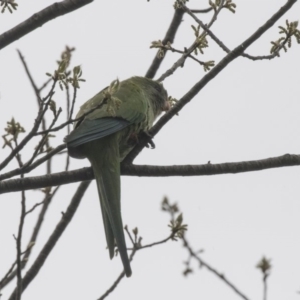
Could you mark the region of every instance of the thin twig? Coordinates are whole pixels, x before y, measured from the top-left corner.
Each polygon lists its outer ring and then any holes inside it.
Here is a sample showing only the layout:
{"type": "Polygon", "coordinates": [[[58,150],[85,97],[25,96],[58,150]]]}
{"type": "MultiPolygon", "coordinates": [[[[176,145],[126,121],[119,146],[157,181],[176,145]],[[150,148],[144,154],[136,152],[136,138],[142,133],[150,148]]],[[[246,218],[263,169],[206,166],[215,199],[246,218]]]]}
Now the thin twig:
{"type": "Polygon", "coordinates": [[[213,9],[214,8],[210,7],[206,9],[192,9],[190,10],[194,13],[207,13],[213,10],[213,9]]]}
{"type": "Polygon", "coordinates": [[[143,246],[139,246],[137,250],[139,250],[143,249],[148,248],[162,244],[163,244],[170,240],[174,237],[174,236],[173,232],[170,236],[160,241],[149,244],[143,246]]]}
{"type": "Polygon", "coordinates": [[[133,245],[135,245],[135,241],[133,239],[131,234],[128,229],[128,228],[127,224],[124,228],[124,229],[129,237],[133,245]]]}
{"type": "MultiPolygon", "coordinates": [[[[32,251],[33,245],[37,244],[36,243],[38,234],[40,230],[50,203],[52,199],[56,193],[59,187],[58,185],[52,193],[50,193],[50,188],[46,193],[43,201],[43,205],[39,214],[31,236],[28,243],[26,251],[24,251],[25,256],[24,257],[22,261],[22,269],[24,269],[27,263],[29,258],[32,251]]],[[[14,279],[17,274],[16,269],[15,271],[10,273],[9,276],[8,276],[1,281],[0,288],[1,290],[4,287],[14,279]]]]}
{"type": "Polygon", "coordinates": [[[263,282],[263,300],[267,300],[267,283],[268,275],[266,275],[265,277],[264,275],[263,282]]]}
{"type": "MultiPolygon", "coordinates": [[[[26,274],[23,278],[22,293],[26,289],[31,282],[36,276],[54,247],[57,242],[72,219],[80,203],[82,198],[90,183],[90,181],[83,181],[78,187],[65,213],[63,214],[61,219],[36,259],[26,274]]],[[[11,295],[9,300],[15,300],[15,298],[17,293],[16,288],[11,295]]]]}
{"type": "MultiPolygon", "coordinates": [[[[186,48],[182,55],[173,65],[170,69],[169,69],[156,80],[160,82],[161,82],[165,79],[173,74],[178,68],[183,67],[186,59],[191,56],[191,55],[197,48],[199,44],[199,42],[197,38],[192,44],[190,47],[186,48]]],[[[223,7],[224,0],[221,0],[221,4],[217,10],[214,13],[208,25],[204,25],[200,20],[201,23],[207,31],[212,33],[209,28],[212,27],[212,26],[217,19],[218,14],[220,13],[223,7]]],[[[182,8],[185,12],[189,11],[192,14],[188,8],[183,4],[182,3],[182,8]]],[[[200,35],[204,37],[205,37],[207,33],[205,32],[200,35]]]]}
{"type": "MultiPolygon", "coordinates": [[[[120,282],[125,276],[125,272],[123,270],[121,273],[112,285],[102,296],[97,299],[98,300],[102,300],[106,298],[111,292],[113,292],[120,282]]],[[[130,255],[129,260],[131,263],[136,252],[135,248],[130,255]]]]}
{"type": "MultiPolygon", "coordinates": [[[[183,18],[184,11],[180,9],[176,9],[172,20],[165,36],[163,40],[162,41],[163,44],[167,44],[169,42],[172,44],[174,42],[175,36],[182,21],[182,16],[183,18]]],[[[164,58],[158,58],[156,53],[151,65],[146,73],[145,77],[150,78],[154,78],[154,77],[160,66],[164,58]]]]}
{"type": "MultiPolygon", "coordinates": [[[[162,46],[164,47],[160,47],[166,50],[172,51],[173,52],[182,54],[186,54],[186,51],[179,50],[167,45],[162,46]]],[[[186,56],[188,57],[199,63],[201,65],[205,65],[205,62],[203,62],[194,57],[194,56],[190,54],[186,56]]]]}
{"type": "Polygon", "coordinates": [[[22,267],[21,254],[23,229],[26,212],[26,202],[25,191],[22,191],[21,194],[22,199],[21,202],[21,213],[19,225],[18,234],[16,241],[17,255],[16,261],[17,263],[17,281],[16,296],[15,300],[20,300],[23,288],[23,281],[21,273],[22,267]]]}
{"type": "Polygon", "coordinates": [[[98,300],[102,300],[106,298],[111,292],[113,292],[120,282],[125,276],[125,272],[123,271],[118,277],[112,285],[102,296],[98,298],[98,300]]]}
{"type": "Polygon", "coordinates": [[[0,170],[1,170],[8,165],[7,164],[16,156],[16,154],[20,152],[23,148],[33,137],[36,133],[39,127],[48,108],[51,97],[51,96],[54,92],[55,84],[56,86],[56,81],[53,81],[53,84],[48,94],[44,99],[43,97],[43,101],[46,101],[49,97],[49,100],[44,104],[46,105],[41,105],[39,109],[37,118],[36,119],[33,127],[31,130],[19,144],[18,146],[13,149],[13,150],[8,156],[0,165],[0,170]]]}
{"type": "MultiPolygon", "coordinates": [[[[142,238],[140,236],[137,242],[134,242],[129,231],[128,230],[127,226],[125,226],[125,229],[131,240],[134,246],[132,249],[132,251],[129,259],[130,263],[133,259],[133,258],[137,251],[147,248],[151,247],[165,243],[171,239],[174,235],[172,234],[168,237],[165,239],[161,241],[152,243],[144,246],[141,246],[141,242],[142,238]]],[[[125,272],[123,271],[112,285],[98,300],[102,300],[106,298],[117,286],[120,282],[125,276],[125,272]]]]}
{"type": "Polygon", "coordinates": [[[36,85],[30,72],[24,57],[21,52],[20,50],[17,50],[19,57],[22,63],[25,70],[27,76],[35,93],[37,98],[37,103],[39,107],[41,105],[39,104],[43,101],[42,100],[40,96],[40,92],[36,85]]]}
{"type": "MultiPolygon", "coordinates": [[[[31,165],[34,160],[45,143],[48,137],[48,134],[45,134],[40,141],[34,152],[32,156],[26,164],[25,166],[27,167],[31,165]]],[[[55,124],[62,110],[61,111],[61,107],[57,112],[50,126],[49,125],[49,130],[51,130],[55,124]]],[[[49,174],[51,170],[49,169],[47,173],[49,174]]],[[[49,164],[48,167],[49,168],[49,164]]],[[[51,101],[51,98],[50,99],[51,101]]]]}
{"type": "Polygon", "coordinates": [[[45,200],[44,200],[40,202],[35,204],[32,208],[26,211],[26,215],[31,213],[39,206],[45,203],[45,200]]]}
{"type": "MultiPolygon", "coordinates": [[[[39,109],[43,102],[40,95],[41,90],[37,88],[37,85],[36,85],[30,72],[24,57],[20,51],[18,49],[17,51],[26,73],[28,77],[32,87],[36,95],[37,100],[37,104],[39,109]]],[[[51,160],[50,158],[47,162],[47,174],[50,174],[51,172],[51,160]]],[[[45,116],[43,116],[42,123],[42,130],[46,130],[47,124],[46,126],[46,121],[45,116]]],[[[48,139],[47,138],[45,144],[47,149],[51,148],[50,147],[50,144],[48,139]]]]}
{"type": "Polygon", "coordinates": [[[77,94],[77,89],[74,85],[73,93],[73,97],[70,111],[69,112],[69,117],[68,119],[69,121],[72,120],[72,119],[74,108],[75,103],[77,94]]]}
{"type": "Polygon", "coordinates": [[[7,272],[1,280],[0,283],[0,292],[5,285],[3,285],[3,284],[10,275],[11,274],[13,270],[16,265],[16,260],[11,266],[7,272]]]}
{"type": "MultiPolygon", "coordinates": [[[[212,31],[209,30],[209,26],[206,25],[198,18],[195,15],[192,10],[188,9],[184,4],[183,6],[183,10],[193,18],[207,33],[216,43],[223,50],[227,53],[230,53],[231,50],[218,38],[214,35],[212,31]]],[[[274,53],[269,55],[257,56],[253,56],[249,54],[245,53],[242,53],[241,56],[250,59],[254,61],[259,60],[270,60],[275,58],[278,57],[278,54],[284,47],[287,44],[290,37],[286,37],[285,39],[274,53]]]]}
{"type": "Polygon", "coordinates": [[[224,9],[224,5],[223,7],[225,0],[221,0],[220,4],[217,9],[216,9],[210,22],[207,26],[207,28],[210,28],[217,19],[218,16],[222,9],[224,9]]]}
{"type": "Polygon", "coordinates": [[[40,92],[47,87],[52,80],[52,78],[50,78],[37,90],[40,92]]]}
{"type": "Polygon", "coordinates": [[[190,255],[191,256],[196,260],[199,262],[200,267],[202,266],[209,270],[209,271],[215,275],[219,278],[227,285],[238,295],[243,299],[245,300],[249,300],[249,298],[242,293],[237,287],[226,278],[224,274],[222,274],[212,267],[201,258],[193,251],[191,247],[187,241],[185,237],[183,237],[183,240],[184,246],[188,251],[190,255]]]}
{"type": "Polygon", "coordinates": [[[47,161],[56,154],[62,151],[62,150],[66,148],[66,144],[61,144],[41,158],[35,161],[35,162],[28,166],[28,165],[26,162],[21,168],[17,168],[13,170],[6,173],[0,174],[0,181],[6,179],[10,178],[17,175],[29,173],[31,171],[46,161],[47,161]]]}
{"type": "MultiPolygon", "coordinates": [[[[14,278],[17,272],[15,271],[17,270],[13,271],[13,270],[17,263],[17,261],[14,261],[9,269],[4,276],[0,281],[0,292],[10,280],[9,278],[13,275],[13,279],[14,278]]],[[[21,255],[24,255],[28,253],[31,249],[33,245],[32,243],[30,244],[29,244],[26,250],[21,253],[21,255]]],[[[23,258],[21,263],[22,267],[23,269],[27,260],[26,256],[24,257],[23,258]]]]}
{"type": "Polygon", "coordinates": [[[77,122],[83,119],[88,115],[95,111],[96,110],[100,108],[104,105],[107,104],[107,99],[104,99],[101,103],[91,109],[79,117],[74,119],[71,119],[65,122],[58,126],[44,131],[36,132],[35,136],[36,135],[41,135],[46,134],[48,133],[57,131],[63,128],[71,123],[77,122]]]}

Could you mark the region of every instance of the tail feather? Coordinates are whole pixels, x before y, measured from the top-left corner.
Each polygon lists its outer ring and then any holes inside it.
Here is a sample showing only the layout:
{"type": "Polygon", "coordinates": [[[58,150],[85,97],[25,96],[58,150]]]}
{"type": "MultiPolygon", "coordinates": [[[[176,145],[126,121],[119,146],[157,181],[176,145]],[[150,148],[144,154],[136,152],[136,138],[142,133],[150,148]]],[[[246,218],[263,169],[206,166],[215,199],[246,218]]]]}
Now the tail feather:
{"type": "Polygon", "coordinates": [[[107,244],[109,250],[110,258],[114,257],[114,246],[116,241],[124,268],[125,273],[127,277],[131,276],[131,269],[128,257],[121,214],[120,193],[120,173],[119,150],[117,142],[117,133],[104,138],[84,144],[85,152],[92,165],[97,184],[101,207],[107,244]]]}
{"type": "Polygon", "coordinates": [[[103,194],[102,196],[101,193],[102,190],[98,182],[100,181],[96,180],[99,197],[100,203],[102,216],[105,233],[107,244],[107,245],[109,252],[110,259],[112,259],[114,256],[114,252],[115,240],[111,225],[109,220],[108,215],[106,212],[106,210],[102,203],[102,202],[100,199],[103,198],[103,194]]]}

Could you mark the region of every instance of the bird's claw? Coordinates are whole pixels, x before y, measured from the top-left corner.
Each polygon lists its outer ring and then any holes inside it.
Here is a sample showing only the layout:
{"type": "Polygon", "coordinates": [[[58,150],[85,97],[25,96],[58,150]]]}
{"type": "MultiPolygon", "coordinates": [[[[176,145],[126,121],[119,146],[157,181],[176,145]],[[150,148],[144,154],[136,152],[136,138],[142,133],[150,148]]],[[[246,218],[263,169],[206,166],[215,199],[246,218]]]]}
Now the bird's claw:
{"type": "Polygon", "coordinates": [[[155,147],[155,144],[152,139],[153,138],[148,132],[144,131],[143,132],[143,133],[148,140],[146,146],[146,147],[151,149],[155,149],[156,145],[155,147]]]}
{"type": "Polygon", "coordinates": [[[155,147],[155,144],[152,139],[151,139],[147,142],[146,147],[151,149],[155,149],[156,145],[155,147]]]}

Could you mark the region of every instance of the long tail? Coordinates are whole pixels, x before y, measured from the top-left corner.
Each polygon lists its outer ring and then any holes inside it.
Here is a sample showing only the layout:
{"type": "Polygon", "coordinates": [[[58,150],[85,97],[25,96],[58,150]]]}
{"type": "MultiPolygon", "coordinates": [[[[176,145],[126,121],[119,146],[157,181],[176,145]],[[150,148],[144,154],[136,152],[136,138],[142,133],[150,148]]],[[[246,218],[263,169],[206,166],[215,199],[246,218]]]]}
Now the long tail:
{"type": "Polygon", "coordinates": [[[114,254],[115,241],[116,241],[123,265],[126,276],[129,277],[132,273],[128,257],[121,214],[120,191],[120,173],[119,150],[117,142],[117,133],[104,138],[87,143],[84,147],[85,152],[92,165],[97,184],[103,220],[109,254],[111,259],[113,258],[114,254]]]}

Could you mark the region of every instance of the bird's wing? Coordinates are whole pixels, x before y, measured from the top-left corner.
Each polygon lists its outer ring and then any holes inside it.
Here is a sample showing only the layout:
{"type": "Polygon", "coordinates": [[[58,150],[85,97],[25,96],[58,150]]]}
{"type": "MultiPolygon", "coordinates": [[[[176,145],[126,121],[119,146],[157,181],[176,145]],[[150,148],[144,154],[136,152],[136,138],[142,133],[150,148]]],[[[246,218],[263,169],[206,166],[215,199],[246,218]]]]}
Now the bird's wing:
{"type": "Polygon", "coordinates": [[[87,114],[83,120],[75,124],[75,129],[65,138],[70,156],[77,158],[84,158],[85,156],[82,152],[80,146],[88,142],[102,138],[112,134],[132,125],[131,131],[136,132],[147,129],[148,121],[149,102],[143,90],[134,82],[130,80],[127,80],[120,83],[120,89],[112,96],[120,100],[120,106],[116,109],[114,117],[108,108],[107,104],[101,105],[105,97],[105,89],[97,94],[81,106],[76,118],[78,118],[90,111],[91,113],[87,114]],[[93,111],[90,110],[95,108],[100,105],[101,106],[93,111]]]}
{"type": "Polygon", "coordinates": [[[120,118],[108,117],[96,119],[89,120],[91,119],[85,119],[80,123],[78,127],[73,130],[65,139],[69,149],[69,147],[74,148],[79,146],[83,144],[94,140],[99,139],[112,134],[125,128],[131,124],[130,122],[124,119],[120,118]]]}

